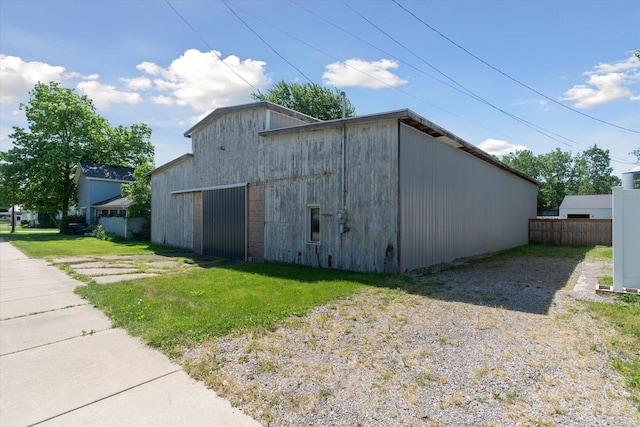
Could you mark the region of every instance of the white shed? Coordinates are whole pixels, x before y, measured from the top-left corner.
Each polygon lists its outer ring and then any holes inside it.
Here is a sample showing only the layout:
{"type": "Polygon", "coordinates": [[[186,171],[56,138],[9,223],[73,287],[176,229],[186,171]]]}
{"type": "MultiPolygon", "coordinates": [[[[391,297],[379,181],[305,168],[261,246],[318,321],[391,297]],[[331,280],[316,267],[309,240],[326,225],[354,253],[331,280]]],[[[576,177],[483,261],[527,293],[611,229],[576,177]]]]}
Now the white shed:
{"type": "Polygon", "coordinates": [[[612,194],[605,195],[582,195],[566,196],[559,208],[559,214],[560,218],[609,219],[612,219],[612,194]]]}

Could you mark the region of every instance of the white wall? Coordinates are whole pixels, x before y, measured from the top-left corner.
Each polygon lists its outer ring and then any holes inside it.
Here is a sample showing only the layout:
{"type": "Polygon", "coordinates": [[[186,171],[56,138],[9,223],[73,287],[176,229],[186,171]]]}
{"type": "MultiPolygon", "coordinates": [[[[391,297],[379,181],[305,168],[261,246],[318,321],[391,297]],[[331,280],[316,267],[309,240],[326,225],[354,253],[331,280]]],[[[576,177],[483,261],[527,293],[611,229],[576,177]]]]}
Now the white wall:
{"type": "Polygon", "coordinates": [[[559,211],[559,218],[568,218],[568,214],[589,214],[591,219],[612,219],[612,209],[581,208],[583,209],[573,208],[569,209],[561,208],[559,211]]]}
{"type": "Polygon", "coordinates": [[[640,190],[626,190],[621,187],[614,187],[613,192],[613,242],[614,264],[614,291],[621,292],[626,288],[640,288],[640,190]]]}

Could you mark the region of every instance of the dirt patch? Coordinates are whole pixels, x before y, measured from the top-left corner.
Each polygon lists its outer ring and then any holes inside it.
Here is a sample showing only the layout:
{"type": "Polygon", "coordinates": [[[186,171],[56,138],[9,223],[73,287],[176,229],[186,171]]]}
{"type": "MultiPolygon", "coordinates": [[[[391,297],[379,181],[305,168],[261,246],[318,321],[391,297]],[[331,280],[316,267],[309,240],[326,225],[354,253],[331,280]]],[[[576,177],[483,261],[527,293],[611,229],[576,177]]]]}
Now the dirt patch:
{"type": "Polygon", "coordinates": [[[289,426],[320,426],[551,425],[574,426],[595,425],[640,426],[640,419],[621,376],[610,367],[604,344],[617,332],[591,318],[577,299],[586,295],[596,299],[594,277],[602,270],[562,259],[527,257],[468,266],[415,277],[415,285],[404,289],[373,288],[346,299],[313,310],[308,316],[287,319],[279,328],[260,336],[248,334],[218,339],[186,353],[182,365],[241,409],[266,425],[289,426]],[[592,281],[592,293],[586,288],[579,293],[572,289],[581,281],[592,281]]]}

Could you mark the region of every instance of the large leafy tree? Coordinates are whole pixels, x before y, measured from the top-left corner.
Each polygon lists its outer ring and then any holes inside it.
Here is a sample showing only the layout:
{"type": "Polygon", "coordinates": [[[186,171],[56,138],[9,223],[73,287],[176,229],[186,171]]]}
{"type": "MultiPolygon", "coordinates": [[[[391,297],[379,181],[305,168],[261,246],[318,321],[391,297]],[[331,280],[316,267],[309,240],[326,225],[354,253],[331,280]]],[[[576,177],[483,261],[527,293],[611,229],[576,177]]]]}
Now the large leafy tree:
{"type": "Polygon", "coordinates": [[[20,109],[25,111],[28,129],[14,127],[10,137],[13,141],[13,148],[0,154],[0,159],[3,163],[1,183],[14,191],[14,195],[26,209],[53,212],[61,211],[66,214],[71,203],[75,202],[76,190],[73,180],[76,166],[79,161],[86,161],[134,167],[140,164],[152,162],[154,150],[150,141],[151,129],[143,124],[135,124],[129,127],[120,126],[111,127],[106,119],[97,114],[90,98],[76,94],[72,89],[61,87],[59,83],[52,82],[48,84],[38,83],[31,92],[28,104],[21,104],[20,109]]]}
{"type": "Polygon", "coordinates": [[[569,152],[564,152],[558,148],[551,152],[535,156],[530,150],[517,151],[501,158],[504,163],[532,177],[541,183],[538,192],[538,212],[557,209],[566,195],[611,194],[611,187],[619,184],[619,179],[611,173],[609,151],[594,146],[574,156],[569,152]]]}
{"type": "Polygon", "coordinates": [[[134,182],[121,185],[121,195],[134,201],[128,210],[131,217],[149,217],[151,204],[151,191],[150,187],[151,183],[151,178],[147,174],[153,170],[154,166],[149,163],[140,164],[133,172],[134,182]]]}
{"type": "Polygon", "coordinates": [[[574,179],[571,184],[570,189],[573,194],[585,195],[594,194],[610,194],[612,187],[619,184],[619,179],[612,175],[613,169],[610,165],[610,159],[609,150],[603,150],[596,145],[578,154],[574,159],[574,179]]]}
{"type": "MultiPolygon", "coordinates": [[[[252,97],[256,100],[263,101],[268,101],[308,115],[323,120],[328,120],[342,118],[343,102],[343,97],[338,89],[331,90],[314,83],[288,83],[281,81],[274,85],[264,93],[252,93],[252,97]]],[[[345,96],[345,112],[346,117],[351,117],[355,115],[355,109],[345,96]]]]}

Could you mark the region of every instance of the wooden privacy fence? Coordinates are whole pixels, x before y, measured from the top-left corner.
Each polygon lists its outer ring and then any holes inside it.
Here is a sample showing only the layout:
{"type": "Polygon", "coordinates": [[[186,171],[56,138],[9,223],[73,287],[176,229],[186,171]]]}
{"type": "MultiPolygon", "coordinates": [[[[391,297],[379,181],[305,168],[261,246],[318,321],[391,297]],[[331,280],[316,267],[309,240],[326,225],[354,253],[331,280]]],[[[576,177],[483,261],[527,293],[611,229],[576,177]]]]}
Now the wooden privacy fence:
{"type": "Polygon", "coordinates": [[[593,246],[597,245],[612,246],[612,219],[529,219],[529,243],[538,243],[564,245],[578,245],[593,246]]]}

